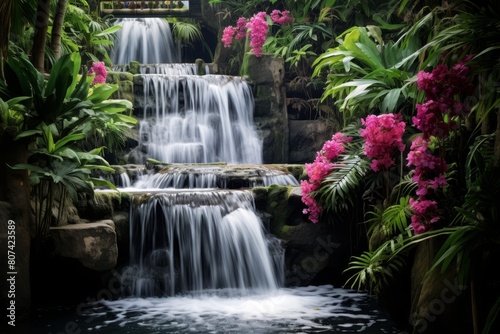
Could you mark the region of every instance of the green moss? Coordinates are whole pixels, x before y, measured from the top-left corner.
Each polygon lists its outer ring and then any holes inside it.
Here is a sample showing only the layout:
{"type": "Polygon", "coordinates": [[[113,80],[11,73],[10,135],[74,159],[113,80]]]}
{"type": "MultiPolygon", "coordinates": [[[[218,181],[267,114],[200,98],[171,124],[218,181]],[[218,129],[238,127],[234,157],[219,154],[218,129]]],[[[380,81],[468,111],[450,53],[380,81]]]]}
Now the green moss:
{"type": "Polygon", "coordinates": [[[131,61],[128,66],[129,68],[129,72],[132,74],[140,74],[140,63],[136,61],[131,61]]]}
{"type": "Polygon", "coordinates": [[[119,74],[119,80],[122,81],[133,81],[133,74],[128,72],[118,72],[119,74]]]}
{"type": "Polygon", "coordinates": [[[113,216],[114,212],[114,208],[118,206],[122,203],[122,198],[120,192],[116,191],[111,192],[94,192],[94,203],[95,207],[106,212],[109,216],[113,216]]]}
{"type": "Polygon", "coordinates": [[[119,82],[120,80],[119,73],[117,72],[107,72],[106,81],[109,83],[115,83],[115,84],[119,82]]]}
{"type": "Polygon", "coordinates": [[[195,63],[197,67],[198,73],[200,75],[205,75],[206,73],[206,69],[205,65],[206,65],[203,59],[197,59],[196,58],[195,63]]]}
{"type": "Polygon", "coordinates": [[[270,232],[278,237],[282,237],[287,230],[286,223],[289,220],[291,212],[288,202],[289,197],[292,190],[291,186],[272,185],[268,187],[256,187],[252,189],[256,203],[261,208],[272,216],[270,223],[270,232]]]}
{"type": "Polygon", "coordinates": [[[300,181],[303,180],[308,179],[308,176],[305,169],[305,165],[303,164],[294,164],[292,165],[287,165],[287,168],[288,172],[292,174],[296,179],[300,181]]]}
{"type": "Polygon", "coordinates": [[[126,173],[126,169],[122,166],[118,165],[112,165],[111,168],[113,168],[115,170],[115,174],[119,174],[126,173]]]}

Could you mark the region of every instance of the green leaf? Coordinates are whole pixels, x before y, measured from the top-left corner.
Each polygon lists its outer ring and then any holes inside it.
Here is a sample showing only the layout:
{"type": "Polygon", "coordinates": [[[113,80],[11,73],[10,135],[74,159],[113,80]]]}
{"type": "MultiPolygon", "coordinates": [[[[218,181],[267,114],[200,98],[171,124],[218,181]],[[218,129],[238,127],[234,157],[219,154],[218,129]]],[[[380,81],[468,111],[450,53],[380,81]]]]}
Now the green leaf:
{"type": "Polygon", "coordinates": [[[20,133],[15,137],[15,141],[16,140],[23,138],[30,137],[30,136],[42,134],[42,131],[39,129],[35,129],[31,130],[27,130],[20,133]]]}
{"type": "Polygon", "coordinates": [[[95,104],[103,101],[108,99],[114,92],[118,90],[118,86],[115,84],[100,84],[102,85],[98,85],[94,86],[92,93],[88,98],[88,100],[89,100],[95,104]]]}
{"type": "Polygon", "coordinates": [[[402,89],[400,88],[396,88],[388,91],[384,98],[382,102],[381,109],[382,113],[383,112],[393,113],[397,111],[396,108],[399,104],[399,100],[401,95],[402,89]]]}
{"type": "Polygon", "coordinates": [[[115,25],[106,29],[95,35],[97,37],[101,37],[110,35],[115,33],[121,29],[122,29],[122,26],[116,25],[115,25]]]}
{"type": "Polygon", "coordinates": [[[86,138],[85,134],[81,133],[73,133],[75,134],[71,134],[57,141],[54,146],[54,152],[56,152],[62,149],[67,144],[70,142],[77,141],[84,139],[86,138]]]}
{"type": "Polygon", "coordinates": [[[93,183],[94,187],[102,187],[111,188],[109,189],[117,190],[117,188],[113,183],[108,180],[93,178],[88,179],[93,183]]]}

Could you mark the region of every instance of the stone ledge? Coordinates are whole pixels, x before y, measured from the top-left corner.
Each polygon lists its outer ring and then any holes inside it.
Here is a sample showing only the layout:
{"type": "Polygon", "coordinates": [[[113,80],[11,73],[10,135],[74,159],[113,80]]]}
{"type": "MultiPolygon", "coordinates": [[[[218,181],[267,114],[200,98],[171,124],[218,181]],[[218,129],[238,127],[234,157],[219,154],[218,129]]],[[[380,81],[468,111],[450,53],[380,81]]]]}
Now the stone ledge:
{"type": "Polygon", "coordinates": [[[58,227],[50,227],[50,234],[55,246],[55,255],[61,257],[74,258],[78,260],[86,267],[93,270],[100,271],[111,270],[116,266],[118,254],[117,241],[114,222],[110,219],[97,222],[84,224],[75,224],[58,227]]]}

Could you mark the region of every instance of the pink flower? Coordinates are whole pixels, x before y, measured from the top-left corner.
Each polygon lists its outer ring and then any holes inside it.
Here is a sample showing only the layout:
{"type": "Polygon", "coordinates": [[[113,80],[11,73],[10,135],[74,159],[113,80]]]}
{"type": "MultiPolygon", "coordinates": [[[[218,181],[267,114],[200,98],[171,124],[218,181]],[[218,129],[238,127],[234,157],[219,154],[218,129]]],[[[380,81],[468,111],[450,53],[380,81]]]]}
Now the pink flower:
{"type": "Polygon", "coordinates": [[[395,149],[402,151],[404,150],[405,146],[402,142],[402,137],[404,133],[406,124],[402,120],[401,115],[397,114],[383,114],[378,116],[374,115],[369,115],[366,119],[361,121],[365,128],[360,130],[360,134],[365,140],[364,151],[367,156],[372,159],[371,168],[375,171],[388,168],[394,164],[394,160],[391,156],[395,149]]]}
{"type": "Polygon", "coordinates": [[[93,81],[92,80],[92,85],[98,84],[102,84],[106,82],[107,73],[104,62],[94,62],[88,72],[87,75],[95,75],[93,81]]]}
{"type": "Polygon", "coordinates": [[[224,28],[222,37],[221,39],[224,44],[224,47],[230,47],[232,43],[233,38],[237,30],[235,27],[231,26],[228,26],[224,28]]]}
{"type": "Polygon", "coordinates": [[[252,17],[246,25],[249,30],[250,28],[250,43],[251,51],[255,56],[260,57],[262,54],[262,47],[266,39],[267,32],[268,26],[266,19],[266,12],[259,12],[252,17]]]}
{"type": "Polygon", "coordinates": [[[412,198],[410,201],[410,206],[414,213],[414,214],[411,218],[412,223],[411,224],[415,234],[419,234],[428,230],[431,229],[432,225],[439,221],[440,219],[438,206],[436,201],[428,200],[421,198],[417,200],[412,198]]]}
{"type": "Polygon", "coordinates": [[[322,149],[318,153],[324,155],[327,159],[332,160],[336,159],[339,155],[345,152],[344,144],[351,141],[353,137],[345,137],[343,133],[338,132],[332,136],[332,140],[326,141],[322,149]]]}
{"type": "Polygon", "coordinates": [[[309,164],[305,164],[306,173],[308,174],[309,180],[307,181],[301,181],[302,193],[302,202],[308,207],[302,211],[305,214],[309,214],[309,218],[313,223],[317,223],[322,209],[321,205],[314,199],[314,194],[321,186],[321,184],[325,177],[330,173],[333,166],[332,160],[337,159],[339,155],[345,151],[344,145],[353,139],[345,136],[340,132],[333,135],[331,140],[326,142],[321,150],[317,152],[317,155],[313,163],[309,164]]]}
{"type": "Polygon", "coordinates": [[[239,40],[245,38],[247,34],[247,29],[246,24],[247,26],[247,22],[246,18],[242,17],[240,17],[237,21],[236,27],[237,31],[236,37],[235,38],[239,40]]]}
{"type": "Polygon", "coordinates": [[[290,17],[290,12],[287,10],[281,11],[276,9],[271,12],[270,16],[273,22],[274,22],[280,25],[283,25],[290,22],[293,22],[294,19],[291,15],[290,17]]]}

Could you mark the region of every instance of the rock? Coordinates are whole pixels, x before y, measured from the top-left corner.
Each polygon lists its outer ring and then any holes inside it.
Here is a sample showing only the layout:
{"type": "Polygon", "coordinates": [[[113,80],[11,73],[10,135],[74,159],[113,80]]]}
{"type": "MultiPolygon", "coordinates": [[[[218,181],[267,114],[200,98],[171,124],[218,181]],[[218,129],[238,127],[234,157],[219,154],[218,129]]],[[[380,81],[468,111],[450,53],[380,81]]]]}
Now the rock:
{"type": "Polygon", "coordinates": [[[308,221],[306,216],[301,212],[305,207],[301,200],[301,187],[295,187],[273,185],[269,187],[257,187],[252,189],[254,195],[256,207],[264,217],[269,217],[269,231],[282,240],[282,244],[285,249],[285,286],[305,286],[311,284],[340,284],[342,272],[348,260],[349,232],[343,224],[334,225],[326,223],[314,224],[308,221]]]}
{"type": "Polygon", "coordinates": [[[272,55],[262,55],[261,57],[257,57],[252,55],[248,59],[248,63],[247,74],[252,81],[257,84],[275,84],[279,85],[283,84],[284,77],[285,71],[284,66],[284,62],[282,58],[277,58],[272,55]]]}
{"type": "Polygon", "coordinates": [[[112,219],[115,225],[115,229],[117,238],[118,256],[118,264],[124,263],[123,264],[128,262],[129,258],[130,230],[129,232],[129,214],[124,211],[120,212],[116,212],[112,219]]]}
{"type": "Polygon", "coordinates": [[[111,270],[116,266],[118,253],[115,229],[115,223],[111,220],[105,220],[86,224],[77,224],[50,228],[50,235],[54,243],[56,256],[77,259],[87,268],[97,271],[111,270]]]}
{"type": "Polygon", "coordinates": [[[304,163],[311,162],[315,159],[317,150],[318,152],[327,140],[331,139],[332,131],[328,126],[326,122],[321,120],[289,120],[289,163],[304,163]]]}

